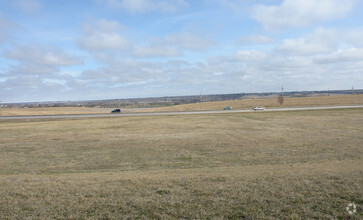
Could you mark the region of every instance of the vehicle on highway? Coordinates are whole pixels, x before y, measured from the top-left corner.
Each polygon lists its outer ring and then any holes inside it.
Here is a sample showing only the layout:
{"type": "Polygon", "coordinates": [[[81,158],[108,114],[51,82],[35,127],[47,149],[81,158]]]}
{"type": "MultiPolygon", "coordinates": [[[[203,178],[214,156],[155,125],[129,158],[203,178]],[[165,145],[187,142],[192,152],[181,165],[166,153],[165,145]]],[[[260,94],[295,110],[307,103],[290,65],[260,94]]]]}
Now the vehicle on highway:
{"type": "Polygon", "coordinates": [[[224,110],[232,110],[232,107],[230,106],[226,107],[224,107],[224,110]]]}
{"type": "Polygon", "coordinates": [[[121,110],[119,109],[115,109],[110,112],[112,113],[121,113],[121,110]]]}
{"type": "Polygon", "coordinates": [[[265,110],[265,108],[263,107],[257,106],[252,109],[256,111],[259,110],[265,110]]]}

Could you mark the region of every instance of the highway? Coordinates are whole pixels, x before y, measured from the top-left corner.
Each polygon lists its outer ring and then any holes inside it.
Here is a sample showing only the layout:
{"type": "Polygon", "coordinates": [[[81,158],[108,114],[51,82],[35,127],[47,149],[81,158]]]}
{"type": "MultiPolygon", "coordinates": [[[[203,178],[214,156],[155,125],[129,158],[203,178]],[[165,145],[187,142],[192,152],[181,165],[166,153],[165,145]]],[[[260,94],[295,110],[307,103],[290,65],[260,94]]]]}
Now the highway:
{"type": "Polygon", "coordinates": [[[206,111],[198,111],[176,112],[163,112],[141,113],[127,113],[91,114],[66,115],[46,115],[24,116],[0,116],[0,120],[12,120],[16,119],[20,120],[20,119],[24,120],[35,119],[65,119],[88,118],[102,118],[119,117],[152,116],[159,116],[182,115],[186,115],[209,114],[216,114],[237,113],[260,112],[286,111],[300,111],[313,110],[336,109],[361,108],[363,108],[363,105],[355,105],[351,106],[331,106],[309,107],[300,107],[278,108],[272,108],[263,110],[255,111],[251,109],[249,110],[228,110],[206,111]]]}

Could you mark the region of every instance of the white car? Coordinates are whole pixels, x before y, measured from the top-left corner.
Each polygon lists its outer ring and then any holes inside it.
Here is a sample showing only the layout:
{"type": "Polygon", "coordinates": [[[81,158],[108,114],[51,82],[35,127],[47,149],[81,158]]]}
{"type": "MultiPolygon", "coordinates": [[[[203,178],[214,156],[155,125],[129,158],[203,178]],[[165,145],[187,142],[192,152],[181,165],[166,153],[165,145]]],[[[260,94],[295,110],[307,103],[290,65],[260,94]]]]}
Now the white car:
{"type": "Polygon", "coordinates": [[[259,110],[266,110],[264,109],[266,108],[257,106],[252,109],[256,111],[259,110]]]}

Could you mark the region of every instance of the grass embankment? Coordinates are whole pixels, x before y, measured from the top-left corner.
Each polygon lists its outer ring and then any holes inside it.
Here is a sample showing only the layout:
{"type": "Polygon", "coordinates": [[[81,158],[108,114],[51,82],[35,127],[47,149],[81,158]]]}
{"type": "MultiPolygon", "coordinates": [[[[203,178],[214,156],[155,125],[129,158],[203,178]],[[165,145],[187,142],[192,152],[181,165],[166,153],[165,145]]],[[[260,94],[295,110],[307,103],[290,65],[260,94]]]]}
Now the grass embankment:
{"type": "Polygon", "coordinates": [[[348,109],[344,110],[323,110],[315,111],[240,113],[217,115],[169,116],[107,118],[67,120],[56,120],[0,121],[0,218],[118,218],[122,217],[141,218],[287,218],[362,218],[362,194],[363,176],[362,171],[363,109],[348,109]],[[357,212],[353,215],[347,214],[346,207],[351,201],[358,205],[357,212]]]}

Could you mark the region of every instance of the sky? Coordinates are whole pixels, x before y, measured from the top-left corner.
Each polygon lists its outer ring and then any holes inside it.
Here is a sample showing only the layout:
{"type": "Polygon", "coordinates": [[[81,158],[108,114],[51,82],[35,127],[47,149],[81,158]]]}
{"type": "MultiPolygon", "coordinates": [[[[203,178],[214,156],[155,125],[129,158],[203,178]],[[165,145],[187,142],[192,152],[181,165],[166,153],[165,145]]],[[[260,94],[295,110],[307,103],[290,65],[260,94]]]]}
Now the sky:
{"type": "Polygon", "coordinates": [[[261,92],[280,92],[282,85],[285,91],[363,89],[363,12],[363,0],[0,0],[0,99],[2,103],[44,101],[67,101],[192,95],[261,92]]]}

